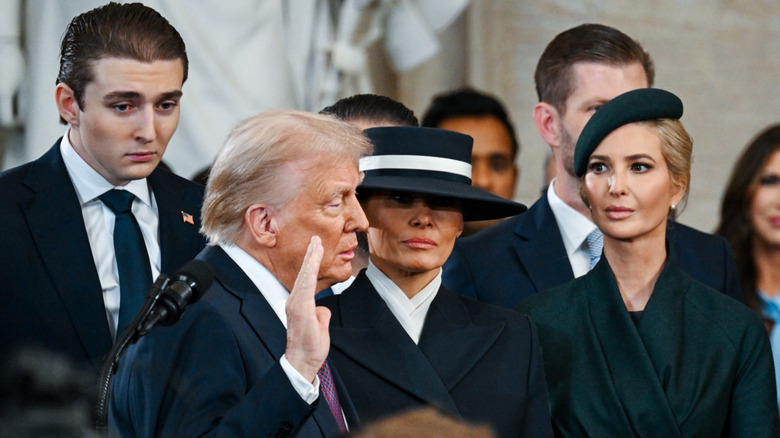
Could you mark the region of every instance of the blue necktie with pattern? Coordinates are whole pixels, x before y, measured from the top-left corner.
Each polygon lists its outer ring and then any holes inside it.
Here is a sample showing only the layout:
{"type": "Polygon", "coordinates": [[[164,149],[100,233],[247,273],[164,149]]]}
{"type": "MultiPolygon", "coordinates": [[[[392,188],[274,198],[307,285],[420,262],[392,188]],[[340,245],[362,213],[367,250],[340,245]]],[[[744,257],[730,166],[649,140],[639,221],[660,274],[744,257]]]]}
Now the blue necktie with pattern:
{"type": "Polygon", "coordinates": [[[588,235],[586,239],[590,261],[589,262],[589,270],[593,269],[593,268],[599,261],[602,254],[603,246],[603,235],[601,231],[597,228],[588,235]]]}

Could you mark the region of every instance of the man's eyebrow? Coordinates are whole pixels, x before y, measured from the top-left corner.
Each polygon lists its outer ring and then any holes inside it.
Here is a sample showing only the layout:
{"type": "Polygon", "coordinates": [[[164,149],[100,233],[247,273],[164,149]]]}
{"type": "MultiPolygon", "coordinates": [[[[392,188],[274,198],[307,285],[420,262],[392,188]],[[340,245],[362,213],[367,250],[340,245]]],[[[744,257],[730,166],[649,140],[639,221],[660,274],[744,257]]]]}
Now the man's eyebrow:
{"type": "MultiPolygon", "coordinates": [[[[104,102],[119,100],[138,100],[144,98],[140,93],[133,91],[116,91],[106,94],[103,98],[104,102]]],[[[180,98],[183,94],[181,90],[174,90],[176,91],[171,91],[160,94],[155,99],[157,102],[170,99],[175,99],[180,98]]]]}
{"type": "Polygon", "coordinates": [[[336,188],[333,192],[333,198],[342,197],[343,197],[348,194],[352,191],[352,187],[344,186],[343,186],[336,188]]]}
{"type": "Polygon", "coordinates": [[[103,101],[106,102],[116,100],[131,99],[136,100],[141,98],[141,94],[137,92],[129,91],[116,91],[107,94],[103,97],[103,101]]]}
{"type": "Polygon", "coordinates": [[[176,90],[174,91],[166,92],[161,94],[158,98],[157,101],[159,101],[171,99],[176,99],[180,98],[183,94],[181,90],[176,90]]]}

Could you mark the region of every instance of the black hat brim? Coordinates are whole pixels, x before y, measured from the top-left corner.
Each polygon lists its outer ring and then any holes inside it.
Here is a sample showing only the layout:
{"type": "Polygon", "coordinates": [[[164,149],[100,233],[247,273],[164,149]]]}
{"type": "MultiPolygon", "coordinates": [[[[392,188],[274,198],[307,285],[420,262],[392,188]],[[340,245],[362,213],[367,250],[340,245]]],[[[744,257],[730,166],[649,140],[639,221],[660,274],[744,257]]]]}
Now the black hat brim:
{"type": "Polygon", "coordinates": [[[374,189],[391,190],[440,196],[454,198],[461,201],[464,221],[473,221],[497,219],[519,214],[527,210],[526,205],[499,197],[476,187],[464,184],[459,184],[432,178],[402,176],[390,176],[386,175],[367,177],[358,188],[358,192],[374,189]]]}

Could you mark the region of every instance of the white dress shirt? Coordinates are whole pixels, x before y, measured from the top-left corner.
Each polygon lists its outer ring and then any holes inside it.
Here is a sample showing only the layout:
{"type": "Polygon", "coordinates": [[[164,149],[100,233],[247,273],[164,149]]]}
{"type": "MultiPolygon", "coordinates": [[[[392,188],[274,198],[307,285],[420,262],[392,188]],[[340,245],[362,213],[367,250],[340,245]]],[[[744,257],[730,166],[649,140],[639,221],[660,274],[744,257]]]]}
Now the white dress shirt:
{"type": "Polygon", "coordinates": [[[589,219],[561,200],[555,192],[554,185],[555,180],[552,180],[548,188],[547,193],[548,201],[556,220],[575,279],[589,272],[590,256],[587,247],[586,240],[588,235],[598,227],[589,219]]]}
{"type": "MultiPolygon", "coordinates": [[[[285,328],[287,328],[287,323],[285,306],[290,293],[267,268],[238,246],[221,244],[219,245],[251,280],[271,307],[285,328]]],[[[298,394],[309,404],[313,403],[319,395],[319,378],[315,376],[314,382],[309,382],[290,364],[285,355],[280,358],[280,364],[298,394]]]]}
{"type": "Polygon", "coordinates": [[[441,285],[442,277],[441,267],[436,277],[418,293],[410,299],[396,284],[375,266],[370,259],[366,272],[367,277],[387,306],[413,341],[418,344],[429,308],[441,285]]]}
{"type": "Polygon", "coordinates": [[[60,149],[66,168],[74,187],[80,204],[94,263],[100,280],[107,319],[112,337],[116,338],[116,328],[118,323],[120,302],[119,277],[113,242],[115,215],[98,197],[111,189],[128,190],[136,196],[132,206],[132,211],[142,232],[150,262],[152,277],[149,281],[150,286],[160,273],[161,265],[161,253],[159,241],[159,216],[156,201],[145,179],[134,180],[122,187],[115,187],[83,160],[73,148],[69,140],[69,128],[61,140],[60,149]]]}
{"type": "Polygon", "coordinates": [[[348,279],[342,282],[337,283],[332,286],[331,287],[331,291],[332,291],[334,295],[339,295],[353,283],[356,277],[351,275],[348,279]]]}

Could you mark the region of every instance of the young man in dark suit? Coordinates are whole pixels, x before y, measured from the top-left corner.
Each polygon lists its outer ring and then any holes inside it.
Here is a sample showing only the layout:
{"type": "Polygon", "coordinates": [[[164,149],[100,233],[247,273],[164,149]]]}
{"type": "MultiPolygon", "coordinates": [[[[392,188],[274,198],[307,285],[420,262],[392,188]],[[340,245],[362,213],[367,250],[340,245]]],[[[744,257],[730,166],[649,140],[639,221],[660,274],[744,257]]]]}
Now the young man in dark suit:
{"type": "Polygon", "coordinates": [[[0,276],[3,304],[0,308],[0,357],[10,353],[21,345],[36,345],[64,353],[77,364],[99,372],[102,360],[125,323],[135,314],[158,273],[171,274],[200,250],[206,244],[199,232],[203,188],[157,167],[179,121],[179,103],[187,73],[187,57],[184,43],[176,30],[159,13],[140,4],[110,4],[74,17],[64,34],[55,97],[62,123],[68,126],[64,136],[41,158],[0,174],[0,276]],[[127,204],[115,213],[109,205],[113,196],[124,200],[127,204]]]}
{"type": "MultiPolygon", "coordinates": [[[[574,174],[573,153],[576,142],[583,127],[599,106],[625,91],[653,86],[654,66],[649,54],[633,39],[614,28],[596,24],[584,24],[560,33],[548,44],[537,65],[535,79],[539,101],[534,110],[534,120],[540,134],[552,149],[557,175],[543,196],[523,214],[507,220],[476,235],[458,241],[444,269],[444,284],[456,291],[479,300],[511,308],[532,294],[566,282],[584,274],[591,268],[591,251],[595,260],[600,254],[601,237],[580,194],[580,181],[574,174]]],[[[698,280],[737,299],[741,299],[733,256],[725,240],[674,222],[671,217],[668,228],[668,236],[680,259],[682,269],[698,280]]]]}

